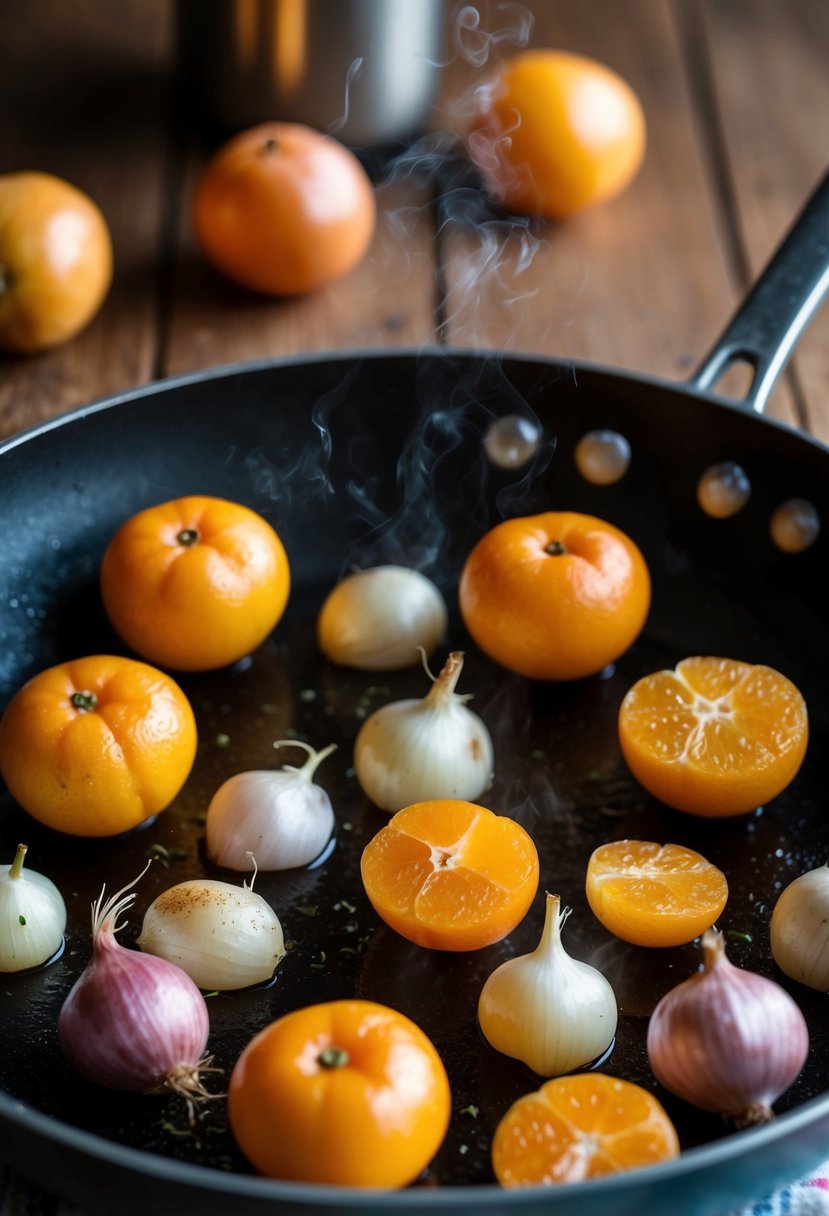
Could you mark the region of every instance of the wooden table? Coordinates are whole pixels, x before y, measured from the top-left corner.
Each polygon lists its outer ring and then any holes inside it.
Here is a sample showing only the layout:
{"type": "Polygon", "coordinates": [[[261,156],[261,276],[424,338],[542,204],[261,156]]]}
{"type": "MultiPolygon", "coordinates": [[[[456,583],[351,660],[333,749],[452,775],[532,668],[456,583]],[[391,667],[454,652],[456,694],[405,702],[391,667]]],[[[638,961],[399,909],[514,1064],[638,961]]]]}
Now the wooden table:
{"type": "MultiPolygon", "coordinates": [[[[116,274],[112,291],[96,321],[77,339],[44,356],[0,361],[0,433],[7,434],[94,399],[158,378],[224,363],[326,349],[410,347],[433,341],[462,347],[496,347],[607,363],[674,378],[684,378],[707,349],[826,165],[825,116],[829,109],[829,23],[824,0],[537,0],[531,46],[557,45],[589,54],[617,68],[637,89],[647,114],[650,140],[644,169],[624,197],[573,220],[529,234],[531,263],[519,271],[520,243],[492,231],[450,222],[436,238],[436,204],[428,186],[379,184],[380,223],[371,253],[351,276],[304,299],[260,300],[222,281],[201,259],[188,224],[188,200],[206,149],[182,132],[174,113],[174,9],[170,0],[4,0],[0,17],[4,70],[0,76],[3,122],[0,171],[37,167],[64,176],[94,196],[108,218],[116,248],[116,274]]],[[[816,322],[770,404],[772,413],[829,440],[829,315],[816,322]]],[[[457,126],[457,101],[479,72],[456,54],[450,15],[448,43],[454,61],[444,70],[433,127],[457,126]]],[[[504,26],[511,10],[483,4],[484,24],[504,26]]]]}

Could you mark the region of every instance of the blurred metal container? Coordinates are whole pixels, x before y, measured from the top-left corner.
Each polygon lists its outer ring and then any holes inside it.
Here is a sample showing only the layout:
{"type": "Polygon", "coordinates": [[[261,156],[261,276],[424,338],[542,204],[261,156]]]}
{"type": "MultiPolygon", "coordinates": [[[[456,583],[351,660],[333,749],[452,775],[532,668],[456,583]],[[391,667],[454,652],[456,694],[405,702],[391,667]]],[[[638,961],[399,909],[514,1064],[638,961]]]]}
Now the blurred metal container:
{"type": "Polygon", "coordinates": [[[442,45],[444,0],[178,0],[178,36],[182,80],[187,106],[226,133],[271,119],[301,122],[332,134],[352,147],[377,148],[407,139],[423,128],[434,93],[442,45]]]}

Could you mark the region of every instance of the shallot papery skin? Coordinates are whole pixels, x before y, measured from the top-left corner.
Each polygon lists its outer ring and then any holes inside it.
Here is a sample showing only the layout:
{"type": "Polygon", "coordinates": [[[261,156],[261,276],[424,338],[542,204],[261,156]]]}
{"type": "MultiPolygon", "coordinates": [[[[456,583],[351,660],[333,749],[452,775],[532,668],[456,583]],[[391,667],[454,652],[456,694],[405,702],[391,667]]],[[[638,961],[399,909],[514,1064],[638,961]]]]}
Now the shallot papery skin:
{"type": "Polygon", "coordinates": [[[804,1066],[809,1047],[809,1034],[803,1014],[791,996],[778,984],[755,973],[735,967],[726,957],[721,935],[708,931],[704,936],[705,968],[666,994],[658,1004],[650,1020],[647,1039],[648,1054],[655,1077],[666,1089],[701,1109],[731,1116],[744,1124],[762,1122],[772,1117],[771,1106],[793,1083],[804,1066]]]}
{"type": "Polygon", "coordinates": [[[187,1091],[197,1079],[199,1062],[204,1054],[209,1031],[209,1015],[204,998],[192,980],[179,967],[159,958],[120,947],[109,928],[103,926],[94,937],[93,959],[69,993],[59,1015],[58,1032],[60,1046],[67,1060],[81,1075],[100,1085],[121,1090],[146,1091],[164,1087],[187,1091]]]}

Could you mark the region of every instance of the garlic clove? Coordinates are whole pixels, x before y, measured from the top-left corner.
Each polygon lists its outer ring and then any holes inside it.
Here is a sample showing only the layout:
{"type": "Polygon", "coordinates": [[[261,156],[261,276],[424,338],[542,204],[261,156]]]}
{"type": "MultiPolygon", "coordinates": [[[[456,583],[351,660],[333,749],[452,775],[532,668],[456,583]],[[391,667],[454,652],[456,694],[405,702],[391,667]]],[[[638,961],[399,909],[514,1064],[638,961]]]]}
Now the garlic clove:
{"type": "Polygon", "coordinates": [[[46,877],[23,866],[27,845],[19,844],[13,864],[0,866],[0,972],[12,973],[39,966],[53,959],[62,946],[67,917],[65,904],[57,887],[46,877]]]}
{"type": "Polygon", "coordinates": [[[567,955],[561,940],[561,929],[569,914],[569,908],[561,912],[559,896],[547,894],[545,923],[540,943],[532,953],[504,962],[487,980],[479,997],[478,1016],[481,1029],[490,1044],[502,1053],[523,1062],[541,1076],[557,1076],[583,1066],[601,1057],[613,1042],[619,1016],[613,988],[598,970],[567,955]]]}
{"type": "Polygon", "coordinates": [[[436,586],[418,571],[399,566],[387,565],[357,572],[347,577],[330,592],[321,609],[317,629],[320,648],[327,658],[338,664],[365,670],[390,671],[415,665],[418,661],[418,646],[431,655],[446,632],[448,617],[445,601],[436,586]]]}
{"type": "Polygon", "coordinates": [[[775,906],[770,923],[771,952],[775,962],[786,975],[799,982],[822,992],[829,992],[829,865],[823,865],[798,877],[782,892],[775,906]]]}
{"type": "Polygon", "coordinates": [[[336,749],[333,744],[319,751],[300,741],[278,741],[274,747],[300,747],[307,751],[308,759],[301,768],[286,766],[277,771],[251,771],[237,774],[224,783],[214,795],[208,808],[206,828],[207,854],[215,864],[239,871],[249,871],[251,853],[255,856],[258,868],[265,871],[285,870],[311,864],[323,852],[334,831],[335,819],[329,795],[311,779],[319,764],[336,749]]]}
{"type": "Polygon", "coordinates": [[[648,1025],[647,1052],[656,1079],[670,1091],[699,1108],[731,1116],[742,1126],[771,1120],[773,1102],[792,1085],[802,1069],[809,1050],[809,1035],[803,1015],[794,1000],[776,983],[757,974],[736,967],[726,958],[723,935],[709,929],[702,937],[703,969],[665,995],[656,1007],[648,1025]]]}
{"type": "Polygon", "coordinates": [[[492,739],[484,722],[465,705],[466,697],[454,693],[464,662],[463,652],[451,652],[443,668],[424,699],[393,702],[380,708],[364,722],[355,740],[354,761],[357,778],[364,793],[382,810],[396,812],[414,803],[439,799],[477,800],[490,783],[494,759],[492,739]]]}
{"type": "Polygon", "coordinates": [[[285,953],[282,927],[277,915],[265,900],[246,885],[241,887],[216,880],[196,879],[180,883],[159,895],[146,912],[138,942],[141,950],[176,964],[202,989],[223,991],[239,989],[269,980],[285,953]]]}

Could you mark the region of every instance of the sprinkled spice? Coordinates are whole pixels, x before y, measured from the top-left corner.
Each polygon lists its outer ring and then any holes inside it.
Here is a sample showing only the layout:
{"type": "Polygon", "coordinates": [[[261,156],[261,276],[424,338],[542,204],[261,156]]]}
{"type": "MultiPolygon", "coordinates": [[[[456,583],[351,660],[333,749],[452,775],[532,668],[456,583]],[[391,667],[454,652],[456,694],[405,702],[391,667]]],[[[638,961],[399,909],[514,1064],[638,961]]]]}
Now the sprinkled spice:
{"type": "Polygon", "coordinates": [[[734,930],[728,930],[726,935],[729,940],[748,944],[752,942],[753,938],[751,934],[742,931],[734,930]]]}
{"type": "Polygon", "coordinates": [[[334,911],[339,911],[344,910],[350,914],[354,914],[356,911],[356,907],[345,900],[341,898],[334,906],[334,911]]]}
{"type": "Polygon", "coordinates": [[[471,1104],[461,1110],[459,1114],[468,1115],[473,1118],[477,1118],[479,1113],[479,1109],[475,1104],[471,1104]]]}

